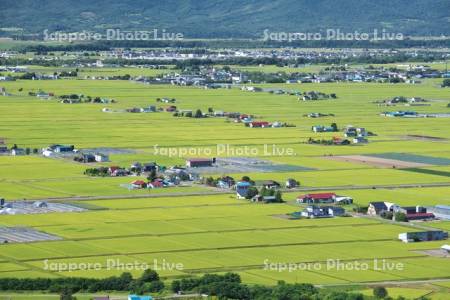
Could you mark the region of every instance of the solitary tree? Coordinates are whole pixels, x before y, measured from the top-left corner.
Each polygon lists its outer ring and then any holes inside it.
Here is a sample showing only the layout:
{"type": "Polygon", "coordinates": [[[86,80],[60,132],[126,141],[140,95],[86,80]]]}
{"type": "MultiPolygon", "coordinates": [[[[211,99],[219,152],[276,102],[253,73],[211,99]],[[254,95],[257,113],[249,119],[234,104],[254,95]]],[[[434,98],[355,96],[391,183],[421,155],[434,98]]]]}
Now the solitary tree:
{"type": "Polygon", "coordinates": [[[331,126],[332,127],[334,132],[337,132],[338,131],[338,127],[336,123],[332,123],[331,126]]]}
{"type": "Polygon", "coordinates": [[[381,299],[386,298],[388,296],[388,292],[387,292],[386,288],[379,286],[380,287],[375,287],[373,290],[373,294],[375,298],[381,299]]]}
{"type": "Polygon", "coordinates": [[[394,215],[394,220],[400,222],[407,222],[408,220],[406,214],[405,214],[401,212],[396,212],[394,215]]]}
{"type": "Polygon", "coordinates": [[[246,182],[250,182],[250,177],[248,176],[243,176],[241,180],[246,182]]]}
{"type": "Polygon", "coordinates": [[[275,196],[275,202],[281,203],[283,201],[282,199],[282,195],[280,191],[278,191],[280,190],[276,191],[275,196]]]}
{"type": "Polygon", "coordinates": [[[202,118],[203,116],[202,111],[199,109],[197,109],[195,113],[195,116],[193,117],[198,118],[202,118]]]}
{"type": "Polygon", "coordinates": [[[60,300],[76,300],[76,297],[74,297],[72,292],[70,288],[66,287],[64,287],[61,292],[60,295],[60,300]]]}
{"type": "Polygon", "coordinates": [[[155,169],[152,169],[148,177],[146,178],[150,181],[154,181],[155,180],[157,176],[156,171],[155,169]]]}
{"type": "Polygon", "coordinates": [[[146,269],[142,275],[140,279],[143,282],[148,282],[157,281],[159,280],[159,276],[157,272],[153,270],[149,269],[146,269]]]}
{"type": "Polygon", "coordinates": [[[256,187],[253,186],[249,188],[247,192],[246,199],[251,199],[255,196],[258,195],[258,191],[256,187]]]}

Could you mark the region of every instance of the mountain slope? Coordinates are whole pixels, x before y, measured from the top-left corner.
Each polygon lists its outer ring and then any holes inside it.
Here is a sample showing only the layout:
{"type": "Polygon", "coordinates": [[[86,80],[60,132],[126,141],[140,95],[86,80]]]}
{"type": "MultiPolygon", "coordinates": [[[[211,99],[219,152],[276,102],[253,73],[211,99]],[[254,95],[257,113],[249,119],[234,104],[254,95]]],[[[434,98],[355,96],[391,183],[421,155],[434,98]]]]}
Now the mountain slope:
{"type": "Polygon", "coordinates": [[[92,30],[103,31],[108,28],[119,28],[125,30],[140,30],[165,29],[171,32],[181,32],[187,37],[262,37],[264,29],[276,32],[316,32],[330,28],[349,32],[358,31],[371,32],[375,29],[412,35],[450,35],[450,0],[444,0],[321,0],[230,0],[226,1],[210,0],[133,0],[111,1],[101,0],[95,1],[89,0],[1,0],[0,5],[0,27],[21,27],[27,32],[41,33],[45,28],[52,32],[56,30],[69,31],[92,30]]]}

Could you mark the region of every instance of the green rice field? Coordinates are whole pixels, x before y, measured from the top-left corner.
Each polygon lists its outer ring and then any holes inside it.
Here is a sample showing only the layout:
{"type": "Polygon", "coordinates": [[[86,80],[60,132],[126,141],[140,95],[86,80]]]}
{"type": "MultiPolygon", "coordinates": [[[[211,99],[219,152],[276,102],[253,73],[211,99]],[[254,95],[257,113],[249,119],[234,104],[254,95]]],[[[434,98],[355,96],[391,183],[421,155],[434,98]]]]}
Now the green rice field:
{"type": "MultiPolygon", "coordinates": [[[[417,85],[369,83],[269,84],[259,86],[292,90],[337,93],[338,99],[304,102],[293,96],[246,92],[236,88],[208,90],[168,85],[145,85],[129,81],[85,80],[84,76],[121,75],[125,74],[153,76],[170,70],[142,70],[134,68],[104,69],[84,68],[78,78],[51,81],[27,80],[0,83],[13,96],[0,96],[0,136],[11,146],[42,148],[52,144],[73,144],[79,149],[107,148],[120,151],[110,155],[111,162],[91,166],[129,165],[136,161],[155,161],[164,166],[182,165],[188,157],[225,157],[248,156],[297,167],[292,170],[262,173],[241,173],[227,174],[237,179],[245,175],[255,180],[274,180],[284,183],[287,178],[294,178],[310,192],[325,190],[352,197],[357,205],[366,206],[371,201],[389,201],[404,206],[450,205],[450,182],[449,178],[450,142],[449,118],[389,118],[378,115],[385,110],[415,110],[421,113],[449,113],[450,91],[439,87],[433,79],[417,85]],[[296,126],[281,128],[252,128],[221,118],[177,118],[166,112],[132,114],[119,111],[131,107],[166,106],[155,101],[163,97],[175,98],[178,109],[210,109],[253,114],[256,120],[287,122],[296,126]],[[375,134],[365,145],[331,146],[306,144],[308,138],[332,138],[343,133],[312,133],[311,125],[329,125],[334,122],[341,128],[350,125],[364,127],[375,134]],[[363,155],[431,164],[423,170],[407,170],[329,159],[338,155],[363,155]],[[61,94],[80,94],[117,99],[116,104],[63,104],[54,99],[42,100],[27,94],[41,90],[61,94]],[[410,107],[380,107],[371,102],[396,96],[419,97],[433,100],[430,106],[410,107]],[[161,149],[193,149],[197,154],[168,156],[161,149]],[[336,117],[310,118],[302,116],[311,112],[333,113],[336,117]],[[405,184],[442,186],[397,188],[405,184]],[[440,140],[414,139],[412,135],[441,138],[440,140]],[[246,148],[254,149],[252,155],[240,154],[246,148]],[[103,113],[105,107],[119,112],[103,113]],[[371,188],[378,185],[388,185],[392,188],[371,188]],[[223,151],[222,145],[228,145],[228,151],[223,151]]],[[[129,271],[136,277],[143,271],[124,269],[127,264],[148,265],[168,280],[211,273],[236,272],[249,284],[275,284],[280,280],[329,286],[345,286],[360,285],[364,295],[372,292],[363,286],[379,282],[400,283],[416,281],[450,280],[450,262],[449,258],[429,255],[425,250],[436,250],[448,241],[404,244],[398,240],[398,233],[422,229],[399,223],[389,223],[363,216],[291,220],[282,216],[303,209],[294,201],[303,191],[283,192],[284,204],[261,204],[237,199],[233,192],[216,194],[214,189],[200,184],[153,190],[131,190],[121,187],[140,177],[89,177],[83,174],[87,165],[60,158],[47,158],[39,155],[17,156],[1,155],[0,160],[0,197],[9,200],[58,200],[93,208],[85,212],[26,215],[0,215],[0,226],[26,226],[61,237],[58,241],[0,245],[0,278],[75,277],[103,278],[129,271]],[[329,267],[332,262],[367,265],[367,269],[352,270],[329,267]],[[69,270],[53,270],[49,265],[76,266],[69,270]],[[279,270],[286,265],[296,266],[297,270],[279,270]],[[403,270],[386,268],[386,265],[401,265],[403,270]]],[[[388,294],[417,298],[428,294],[433,299],[444,299],[450,287],[445,281],[439,287],[391,287],[388,294]]],[[[433,221],[423,225],[448,230],[449,222],[433,221]]],[[[24,294],[13,299],[30,299],[24,294]]],[[[322,66],[306,66],[311,71],[322,66]]],[[[273,65],[264,71],[278,70],[273,65]]]]}

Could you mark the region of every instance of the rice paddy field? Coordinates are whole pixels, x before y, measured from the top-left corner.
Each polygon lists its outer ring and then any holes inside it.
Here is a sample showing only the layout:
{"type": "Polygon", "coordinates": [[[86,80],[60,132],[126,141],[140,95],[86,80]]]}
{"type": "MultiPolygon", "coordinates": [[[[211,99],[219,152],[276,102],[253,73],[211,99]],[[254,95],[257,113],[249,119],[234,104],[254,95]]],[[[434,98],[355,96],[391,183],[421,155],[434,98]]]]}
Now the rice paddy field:
{"type": "MultiPolygon", "coordinates": [[[[316,91],[338,94],[335,100],[302,102],[294,96],[247,92],[236,89],[206,90],[194,87],[180,87],[169,85],[145,85],[128,81],[84,80],[84,75],[139,74],[140,70],[123,68],[118,70],[82,69],[79,78],[50,81],[22,80],[0,83],[12,96],[0,96],[0,135],[8,145],[16,144],[21,147],[40,148],[53,144],[73,144],[79,149],[123,149],[110,155],[111,162],[100,164],[129,166],[134,161],[154,161],[167,166],[184,163],[185,158],[211,156],[223,157],[252,156],[276,163],[301,167],[299,171],[226,174],[238,178],[247,175],[256,180],[275,180],[283,183],[287,178],[294,178],[311,191],[337,188],[336,193],[353,197],[356,204],[364,206],[373,201],[388,201],[403,205],[450,205],[450,178],[444,174],[450,172],[450,118],[389,118],[378,115],[385,110],[414,110],[420,113],[449,113],[450,90],[441,88],[436,80],[426,80],[419,85],[363,83],[282,84],[260,86],[301,91],[316,91]],[[118,111],[128,108],[158,105],[156,98],[175,98],[178,109],[231,111],[255,115],[257,120],[285,122],[296,126],[283,128],[249,128],[222,118],[177,118],[166,112],[148,113],[102,112],[105,107],[118,111]],[[343,137],[342,133],[312,133],[312,125],[329,125],[334,122],[341,128],[347,125],[363,127],[376,134],[365,145],[331,146],[305,144],[308,138],[343,137]],[[441,172],[418,172],[329,159],[330,155],[361,155],[427,163],[426,169],[441,172]],[[40,90],[56,94],[79,94],[117,99],[115,104],[62,104],[55,100],[42,100],[27,95],[40,90]],[[371,102],[396,96],[419,97],[432,100],[431,106],[407,107],[380,107],[371,102]],[[167,156],[161,149],[197,149],[194,154],[167,156]],[[332,113],[336,116],[313,119],[302,116],[311,112],[332,113]],[[412,135],[439,138],[439,140],[413,139],[412,135]],[[408,184],[417,186],[410,188],[394,188],[408,184]],[[388,185],[392,188],[371,188],[378,185],[388,185]],[[254,152],[250,155],[241,152],[248,148],[254,152]],[[437,185],[424,188],[417,185],[437,185]]],[[[24,278],[73,276],[102,278],[123,273],[126,264],[147,264],[168,280],[210,273],[236,272],[249,284],[275,284],[279,280],[290,282],[306,282],[324,286],[416,282],[428,285],[415,289],[393,286],[390,294],[416,298],[426,295],[438,300],[448,295],[450,262],[449,258],[431,256],[420,250],[438,249],[446,242],[402,243],[397,240],[398,233],[421,230],[401,223],[387,223],[375,218],[355,217],[290,220],[278,216],[302,210],[294,201],[300,192],[283,193],[283,204],[257,204],[237,199],[233,193],[211,194],[212,189],[201,185],[150,190],[127,190],[120,186],[137,178],[94,178],[83,175],[86,165],[63,159],[46,158],[36,155],[14,157],[3,155],[0,159],[0,196],[8,200],[56,199],[95,208],[86,212],[31,215],[0,215],[0,226],[25,226],[61,237],[58,241],[0,245],[0,278],[11,277],[24,278]],[[354,270],[329,265],[333,262],[367,265],[367,269],[354,270]],[[76,266],[69,270],[52,270],[49,265],[76,266]],[[287,264],[296,270],[278,270],[287,264]],[[389,268],[393,265],[402,265],[402,270],[389,268]]],[[[425,225],[448,230],[448,222],[432,221],[425,225]]],[[[133,276],[143,271],[131,269],[133,276]]],[[[161,70],[150,70],[146,75],[161,70]]]]}

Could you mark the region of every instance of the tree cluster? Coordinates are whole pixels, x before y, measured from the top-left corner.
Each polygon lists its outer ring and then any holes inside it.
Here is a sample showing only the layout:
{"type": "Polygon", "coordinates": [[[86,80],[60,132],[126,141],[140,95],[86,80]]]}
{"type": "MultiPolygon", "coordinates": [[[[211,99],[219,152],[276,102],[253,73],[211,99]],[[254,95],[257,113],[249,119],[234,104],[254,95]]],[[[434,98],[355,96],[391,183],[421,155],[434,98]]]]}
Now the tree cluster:
{"type": "Polygon", "coordinates": [[[54,293],[60,293],[65,295],[66,299],[72,299],[68,296],[81,291],[84,292],[95,293],[101,291],[130,291],[137,293],[158,292],[164,289],[164,284],[160,279],[158,273],[147,268],[139,278],[133,279],[130,273],[124,272],[119,277],[115,276],[102,279],[84,278],[69,277],[65,278],[3,278],[0,282],[0,290],[5,291],[17,290],[24,291],[46,291],[54,293]]]}
{"type": "Polygon", "coordinates": [[[363,295],[355,293],[338,292],[327,290],[321,290],[310,284],[288,284],[281,281],[274,287],[255,285],[257,286],[249,286],[242,283],[239,274],[227,273],[223,275],[207,274],[198,278],[190,278],[172,281],[171,290],[177,293],[194,292],[215,296],[219,299],[230,299],[281,300],[317,300],[321,299],[334,300],[363,300],[363,295]]]}

